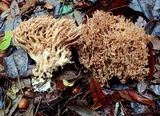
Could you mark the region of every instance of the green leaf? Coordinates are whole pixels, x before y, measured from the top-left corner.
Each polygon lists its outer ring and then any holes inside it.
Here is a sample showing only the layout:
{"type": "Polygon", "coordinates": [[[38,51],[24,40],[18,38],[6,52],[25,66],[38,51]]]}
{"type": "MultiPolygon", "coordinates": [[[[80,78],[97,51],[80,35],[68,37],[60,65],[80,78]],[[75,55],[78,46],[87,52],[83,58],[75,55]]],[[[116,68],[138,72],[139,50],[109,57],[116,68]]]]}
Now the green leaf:
{"type": "Polygon", "coordinates": [[[11,30],[8,30],[5,34],[5,36],[3,38],[1,43],[0,44],[0,50],[5,50],[10,46],[11,40],[11,30]]]}
{"type": "Polygon", "coordinates": [[[71,83],[64,79],[63,80],[63,84],[66,86],[72,87],[74,84],[74,82],[71,83]]]}
{"type": "Polygon", "coordinates": [[[73,12],[71,12],[72,11],[72,6],[70,4],[65,4],[61,9],[60,12],[61,14],[65,14],[70,16],[73,16],[73,12]],[[71,12],[71,13],[70,12],[71,12]]]}

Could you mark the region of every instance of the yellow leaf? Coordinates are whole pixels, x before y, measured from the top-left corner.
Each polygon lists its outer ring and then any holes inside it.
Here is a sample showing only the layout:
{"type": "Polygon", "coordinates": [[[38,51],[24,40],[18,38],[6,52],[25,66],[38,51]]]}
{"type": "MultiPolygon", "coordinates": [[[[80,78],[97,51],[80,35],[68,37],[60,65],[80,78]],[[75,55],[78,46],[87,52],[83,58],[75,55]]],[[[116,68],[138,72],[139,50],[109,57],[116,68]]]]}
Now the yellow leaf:
{"type": "Polygon", "coordinates": [[[71,83],[64,79],[63,80],[63,84],[66,86],[72,87],[74,84],[74,82],[71,83]]]}

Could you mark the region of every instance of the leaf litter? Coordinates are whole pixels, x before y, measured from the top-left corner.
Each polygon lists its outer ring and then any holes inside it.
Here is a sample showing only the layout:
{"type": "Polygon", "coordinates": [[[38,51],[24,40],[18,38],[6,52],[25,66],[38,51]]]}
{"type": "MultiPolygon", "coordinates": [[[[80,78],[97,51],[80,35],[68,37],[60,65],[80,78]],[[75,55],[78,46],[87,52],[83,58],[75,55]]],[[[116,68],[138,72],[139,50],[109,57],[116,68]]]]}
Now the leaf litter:
{"type": "MultiPolygon", "coordinates": [[[[102,115],[145,115],[149,114],[154,115],[159,115],[160,106],[159,103],[160,89],[159,85],[160,83],[159,76],[160,78],[159,68],[160,62],[156,62],[159,58],[160,34],[159,13],[160,15],[160,2],[157,0],[153,1],[135,0],[122,2],[121,0],[88,0],[84,1],[72,0],[63,1],[55,0],[16,0],[11,1],[7,0],[0,1],[1,18],[0,16],[0,32],[2,33],[2,37],[8,41],[4,45],[3,40],[0,43],[1,52],[0,50],[0,82],[1,80],[0,89],[0,111],[2,115],[34,115],[38,116],[63,115],[77,115],[86,116],[93,115],[97,116],[102,115]],[[76,25],[81,25],[86,23],[87,19],[86,17],[91,17],[94,11],[101,10],[107,12],[111,12],[115,15],[123,15],[130,18],[138,27],[145,29],[146,33],[155,36],[156,38],[151,40],[151,43],[149,49],[149,66],[151,70],[146,80],[138,82],[133,80],[128,80],[126,84],[119,84],[119,80],[113,78],[110,82],[109,80],[110,88],[103,87],[95,80],[93,80],[88,70],[86,70],[78,60],[75,50],[72,51],[73,55],[72,60],[74,61],[72,64],[66,65],[62,68],[58,68],[59,71],[53,72],[54,77],[51,81],[51,88],[52,92],[48,91],[44,92],[35,92],[32,83],[32,70],[35,65],[35,63],[26,52],[19,47],[15,48],[13,40],[9,42],[12,38],[5,32],[9,32],[15,29],[23,22],[42,15],[51,15],[55,18],[60,18],[65,17],[69,19],[74,18],[76,25]],[[26,108],[22,110],[18,108],[19,101],[24,97],[30,100],[30,105],[26,108]],[[131,8],[133,12],[127,14],[131,8]],[[133,20],[135,16],[137,20],[133,20]]],[[[42,82],[39,86],[43,86],[42,82]]]]}

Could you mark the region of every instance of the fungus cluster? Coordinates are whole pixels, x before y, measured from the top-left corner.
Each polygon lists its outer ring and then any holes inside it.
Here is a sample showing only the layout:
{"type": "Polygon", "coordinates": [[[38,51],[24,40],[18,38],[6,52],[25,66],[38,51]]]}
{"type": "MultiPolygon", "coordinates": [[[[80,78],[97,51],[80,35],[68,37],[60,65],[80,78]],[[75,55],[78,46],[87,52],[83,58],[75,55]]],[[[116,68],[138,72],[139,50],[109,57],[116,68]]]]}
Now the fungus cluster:
{"type": "Polygon", "coordinates": [[[127,79],[132,78],[130,79],[139,80],[137,81],[143,80],[145,75],[146,76],[149,72],[149,68],[147,68],[148,62],[148,55],[149,57],[147,46],[148,41],[149,43],[149,38],[153,38],[149,35],[146,35],[144,29],[136,27],[133,23],[121,16],[114,16],[110,13],[106,13],[102,11],[98,11],[94,13],[92,18],[88,18],[86,24],[81,25],[79,28],[80,28],[80,32],[79,32],[81,35],[77,41],[77,44],[76,49],[78,53],[80,63],[84,65],[91,73],[93,78],[98,81],[101,85],[108,85],[108,80],[112,79],[114,77],[118,77],[119,80],[123,83],[125,83],[127,79]]]}
{"type": "MultiPolygon", "coordinates": [[[[57,71],[58,67],[62,67],[68,63],[72,63],[71,60],[71,56],[70,45],[74,40],[74,33],[72,33],[76,28],[76,26],[73,19],[64,19],[66,18],[59,19],[55,19],[51,16],[39,16],[39,17],[22,22],[15,30],[13,30],[12,34],[14,41],[14,43],[27,51],[30,56],[36,63],[36,65],[32,71],[35,78],[32,79],[35,79],[32,84],[36,84],[37,86],[40,82],[42,83],[49,79],[49,80],[48,84],[50,83],[50,78],[52,77],[52,73],[53,71],[57,71]]],[[[48,87],[50,86],[46,85],[47,87],[45,88],[50,88],[48,87]]]]}
{"type": "Polygon", "coordinates": [[[40,91],[45,91],[50,87],[50,80],[52,76],[52,72],[58,70],[58,67],[62,67],[66,64],[71,63],[71,53],[70,48],[73,44],[78,54],[80,63],[88,70],[89,70],[93,78],[98,81],[102,85],[108,86],[108,81],[114,77],[118,77],[118,78],[123,84],[130,78],[138,81],[143,80],[145,76],[149,74],[148,61],[148,51],[147,44],[152,37],[152,36],[145,34],[144,29],[136,27],[133,23],[121,16],[114,16],[110,13],[106,13],[102,11],[98,11],[94,13],[92,18],[87,18],[87,22],[77,27],[72,19],[64,19],[66,18],[59,19],[55,19],[50,16],[43,16],[28,20],[21,23],[12,33],[15,44],[16,44],[26,50],[32,59],[36,62],[36,66],[33,70],[34,77],[32,82],[34,90],[40,92],[38,85],[44,85],[41,87],[45,89],[40,91]],[[46,85],[43,83],[47,83],[46,85]]]}

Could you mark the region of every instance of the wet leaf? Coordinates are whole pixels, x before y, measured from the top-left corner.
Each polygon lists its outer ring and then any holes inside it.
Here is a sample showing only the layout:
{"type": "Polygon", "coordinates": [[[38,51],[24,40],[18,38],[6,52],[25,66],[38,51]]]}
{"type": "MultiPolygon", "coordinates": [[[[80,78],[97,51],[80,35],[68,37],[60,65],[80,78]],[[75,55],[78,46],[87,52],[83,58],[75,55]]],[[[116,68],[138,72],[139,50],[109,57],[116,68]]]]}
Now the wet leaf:
{"type": "Polygon", "coordinates": [[[129,101],[134,101],[131,97],[127,90],[119,90],[119,91],[115,93],[118,94],[119,94],[121,98],[125,99],[129,101]]]}
{"type": "Polygon", "coordinates": [[[67,81],[67,80],[64,79],[62,80],[64,85],[67,86],[71,87],[75,84],[74,83],[73,81],[72,83],[67,81]]]}
{"type": "Polygon", "coordinates": [[[118,91],[119,95],[124,99],[129,100],[127,101],[137,102],[148,105],[155,106],[156,106],[156,104],[147,98],[141,95],[140,95],[134,91],[129,89],[127,90],[122,90],[118,91]]]}
{"type": "Polygon", "coordinates": [[[140,81],[137,85],[137,89],[139,93],[141,93],[145,91],[148,85],[148,83],[144,81],[140,81]]]}
{"type": "Polygon", "coordinates": [[[150,87],[156,95],[160,95],[160,85],[150,85],[150,87]]]}
{"type": "Polygon", "coordinates": [[[5,50],[10,46],[11,40],[11,30],[8,30],[5,34],[5,36],[3,38],[1,43],[0,44],[0,50],[5,50]]]}
{"type": "Polygon", "coordinates": [[[13,0],[10,6],[11,16],[13,17],[17,17],[15,16],[19,15],[20,12],[18,4],[15,0],[13,0]]]}
{"type": "Polygon", "coordinates": [[[113,115],[114,114],[113,111],[113,105],[112,101],[113,103],[112,96],[113,95],[109,94],[107,95],[102,99],[101,104],[102,102],[102,107],[101,107],[104,111],[108,111],[109,113],[109,114],[113,115]]]}
{"type": "Polygon", "coordinates": [[[16,50],[9,56],[4,58],[5,64],[6,68],[5,66],[6,73],[7,73],[9,77],[14,78],[22,77],[23,75],[25,78],[26,73],[27,73],[28,59],[27,53],[23,50],[21,49],[17,50],[16,50]]]}
{"type": "Polygon", "coordinates": [[[102,99],[103,97],[104,99],[104,93],[103,95],[102,89],[98,82],[92,79],[90,82],[90,91],[92,95],[94,103],[95,103],[102,99]]]}
{"type": "Polygon", "coordinates": [[[130,98],[137,102],[144,104],[151,105],[152,106],[156,106],[156,104],[147,98],[140,95],[135,92],[136,91],[131,90],[127,90],[130,96],[132,97],[130,98]]]}
{"type": "Polygon", "coordinates": [[[8,116],[11,116],[16,109],[19,103],[23,96],[24,95],[19,95],[12,103],[12,107],[10,111],[9,112],[8,116]]]}
{"type": "Polygon", "coordinates": [[[78,114],[82,116],[100,116],[98,113],[87,108],[86,107],[73,105],[74,106],[68,106],[69,109],[74,111],[78,114]]]}

